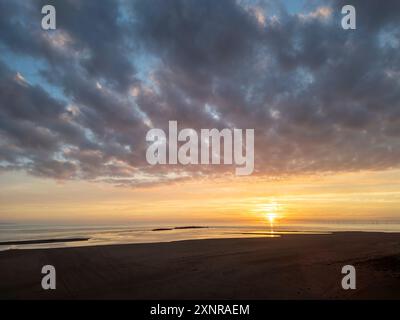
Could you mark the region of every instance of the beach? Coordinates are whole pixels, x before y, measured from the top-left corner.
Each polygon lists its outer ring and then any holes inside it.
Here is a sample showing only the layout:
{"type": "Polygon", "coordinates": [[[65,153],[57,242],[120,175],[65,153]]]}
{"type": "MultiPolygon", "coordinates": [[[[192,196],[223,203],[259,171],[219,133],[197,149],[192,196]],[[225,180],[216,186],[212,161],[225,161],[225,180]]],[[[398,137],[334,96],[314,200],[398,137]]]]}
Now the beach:
{"type": "Polygon", "coordinates": [[[7,299],[400,299],[400,233],[356,232],[337,232],[330,234],[291,234],[274,237],[192,240],[157,243],[125,244],[46,249],[10,250],[0,252],[0,299],[7,299]],[[57,290],[42,290],[41,285],[42,275],[41,270],[44,265],[52,265],[56,268],[57,290]],[[343,275],[340,271],[344,265],[353,265],[356,269],[357,290],[343,290],[341,286],[343,275]]]}

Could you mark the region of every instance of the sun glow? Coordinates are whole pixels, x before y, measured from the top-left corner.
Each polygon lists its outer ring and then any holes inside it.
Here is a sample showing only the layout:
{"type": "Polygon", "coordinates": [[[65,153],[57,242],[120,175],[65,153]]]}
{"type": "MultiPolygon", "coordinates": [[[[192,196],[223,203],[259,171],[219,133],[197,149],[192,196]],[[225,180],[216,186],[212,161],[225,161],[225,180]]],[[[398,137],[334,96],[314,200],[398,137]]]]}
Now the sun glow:
{"type": "Polygon", "coordinates": [[[255,210],[255,211],[260,213],[264,219],[268,221],[271,227],[275,224],[277,219],[281,218],[283,216],[279,213],[282,211],[281,205],[278,202],[274,201],[270,201],[272,202],[259,204],[255,210]]]}
{"type": "Polygon", "coordinates": [[[275,219],[277,218],[277,214],[275,213],[274,213],[270,212],[272,213],[268,213],[267,212],[266,217],[269,221],[272,225],[273,224],[275,219]]]}

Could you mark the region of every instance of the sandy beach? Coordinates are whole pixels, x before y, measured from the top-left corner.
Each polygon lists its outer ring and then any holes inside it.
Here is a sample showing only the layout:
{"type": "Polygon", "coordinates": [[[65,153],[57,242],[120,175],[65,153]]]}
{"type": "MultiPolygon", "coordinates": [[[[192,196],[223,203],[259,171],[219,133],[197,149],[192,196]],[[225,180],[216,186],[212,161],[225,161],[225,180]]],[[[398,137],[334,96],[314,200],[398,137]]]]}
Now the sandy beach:
{"type": "Polygon", "coordinates": [[[391,233],[341,232],[325,235],[286,235],[274,238],[193,240],[163,243],[115,245],[51,249],[13,250],[0,252],[0,298],[5,299],[371,299],[400,299],[400,234],[391,233]],[[341,267],[347,264],[355,265],[357,272],[357,289],[344,291],[341,287],[341,267]],[[55,265],[57,273],[57,289],[45,291],[41,287],[41,267],[47,264],[55,265]]]}

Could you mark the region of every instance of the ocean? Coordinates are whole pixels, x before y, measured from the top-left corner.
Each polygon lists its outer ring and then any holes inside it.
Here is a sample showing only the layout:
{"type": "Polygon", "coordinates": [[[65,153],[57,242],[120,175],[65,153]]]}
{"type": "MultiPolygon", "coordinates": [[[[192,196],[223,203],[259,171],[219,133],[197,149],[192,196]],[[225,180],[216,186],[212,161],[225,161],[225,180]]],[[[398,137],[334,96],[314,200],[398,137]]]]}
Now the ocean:
{"type": "Polygon", "coordinates": [[[194,226],[186,225],[162,225],[146,226],[124,225],[71,225],[4,223],[0,223],[0,250],[20,249],[51,248],[102,245],[136,243],[149,243],[201,239],[257,237],[279,237],[285,234],[291,234],[308,233],[312,234],[345,231],[384,232],[400,232],[400,221],[313,221],[302,221],[304,222],[282,223],[271,225],[267,224],[259,226],[248,226],[198,225],[194,226]]]}

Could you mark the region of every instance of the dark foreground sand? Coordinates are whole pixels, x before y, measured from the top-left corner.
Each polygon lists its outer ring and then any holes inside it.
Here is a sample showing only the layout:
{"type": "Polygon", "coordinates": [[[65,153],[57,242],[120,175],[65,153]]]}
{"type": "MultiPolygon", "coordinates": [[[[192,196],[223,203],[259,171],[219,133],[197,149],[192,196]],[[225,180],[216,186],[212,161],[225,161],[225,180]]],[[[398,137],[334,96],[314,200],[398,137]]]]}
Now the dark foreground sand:
{"type": "Polygon", "coordinates": [[[117,298],[128,299],[308,299],[336,299],[389,298],[400,299],[400,234],[368,233],[336,233],[331,235],[288,235],[278,238],[199,240],[164,243],[30,250],[14,250],[0,253],[0,298],[15,299],[111,299],[117,298]],[[46,264],[55,265],[57,272],[57,290],[41,290],[41,267],[46,264]],[[357,271],[357,290],[341,290],[341,267],[346,264],[353,264],[357,271]]]}

